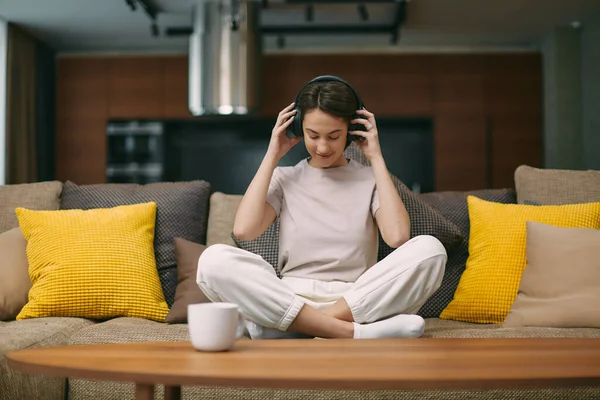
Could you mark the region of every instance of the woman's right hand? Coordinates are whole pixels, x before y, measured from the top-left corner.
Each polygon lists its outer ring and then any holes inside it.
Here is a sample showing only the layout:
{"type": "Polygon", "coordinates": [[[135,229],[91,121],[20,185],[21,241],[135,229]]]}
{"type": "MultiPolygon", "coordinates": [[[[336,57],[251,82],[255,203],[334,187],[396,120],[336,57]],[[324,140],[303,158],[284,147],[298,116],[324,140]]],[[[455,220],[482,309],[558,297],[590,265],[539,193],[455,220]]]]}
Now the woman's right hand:
{"type": "Polygon", "coordinates": [[[294,121],[296,110],[293,108],[295,103],[291,103],[279,113],[276,123],[272,131],[272,134],[267,152],[267,154],[273,156],[278,160],[282,158],[287,152],[302,139],[299,137],[295,137],[291,139],[287,137],[286,132],[289,125],[294,121]]]}

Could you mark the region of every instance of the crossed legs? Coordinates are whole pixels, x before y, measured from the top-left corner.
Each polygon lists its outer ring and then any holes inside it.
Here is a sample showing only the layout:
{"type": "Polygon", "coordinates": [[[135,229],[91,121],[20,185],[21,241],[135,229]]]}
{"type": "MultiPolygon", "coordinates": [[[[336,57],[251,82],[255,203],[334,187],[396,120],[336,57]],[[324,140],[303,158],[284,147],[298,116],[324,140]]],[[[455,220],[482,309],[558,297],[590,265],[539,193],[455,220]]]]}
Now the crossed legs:
{"type": "Polygon", "coordinates": [[[327,308],[315,307],[309,301],[298,295],[277,277],[272,267],[259,256],[237,248],[225,245],[212,245],[204,251],[198,263],[197,284],[211,301],[225,301],[237,304],[246,318],[260,327],[270,328],[283,332],[294,332],[314,337],[331,338],[420,336],[423,328],[423,318],[414,315],[441,284],[446,260],[445,250],[438,240],[430,236],[420,236],[412,239],[365,272],[340,299],[327,308]]]}
{"type": "Polygon", "coordinates": [[[354,338],[354,324],[350,321],[339,319],[336,316],[315,308],[309,305],[304,305],[288,329],[288,331],[306,334],[314,337],[329,338],[354,338]]]}
{"type": "Polygon", "coordinates": [[[341,298],[332,305],[320,311],[325,314],[333,317],[339,320],[350,322],[354,322],[354,317],[353,319],[352,313],[345,299],[341,298]]]}

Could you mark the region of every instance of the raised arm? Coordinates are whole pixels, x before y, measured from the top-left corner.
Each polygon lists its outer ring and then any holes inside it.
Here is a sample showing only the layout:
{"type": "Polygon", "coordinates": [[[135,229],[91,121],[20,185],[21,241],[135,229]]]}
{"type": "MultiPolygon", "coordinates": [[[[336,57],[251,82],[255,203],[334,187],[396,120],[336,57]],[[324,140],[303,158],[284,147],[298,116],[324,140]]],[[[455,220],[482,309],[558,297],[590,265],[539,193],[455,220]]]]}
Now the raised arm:
{"type": "Polygon", "coordinates": [[[378,131],[374,115],[370,112],[364,109],[356,112],[364,117],[351,121],[354,123],[359,123],[365,125],[366,131],[352,131],[353,134],[365,137],[364,141],[357,142],[362,151],[371,163],[374,172],[379,200],[379,208],[375,215],[376,221],[382,237],[388,246],[395,248],[399,247],[410,239],[410,217],[398,192],[392,181],[388,171],[382,154],[378,136],[378,131]]]}
{"type": "Polygon", "coordinates": [[[293,110],[294,102],[280,112],[272,132],[271,138],[268,149],[258,170],[246,191],[238,208],[235,218],[233,232],[236,237],[242,240],[252,240],[261,235],[274,221],[276,217],[276,212],[270,204],[266,202],[268,192],[274,171],[280,159],[295,145],[300,141],[299,136],[291,139],[286,136],[286,129],[294,118],[295,110],[293,110]]]}
{"type": "Polygon", "coordinates": [[[271,157],[265,156],[258,170],[243,197],[236,214],[233,231],[234,235],[241,240],[251,240],[259,236],[272,224],[276,217],[276,212],[266,201],[267,194],[269,186],[273,173],[278,161],[271,157]]]}

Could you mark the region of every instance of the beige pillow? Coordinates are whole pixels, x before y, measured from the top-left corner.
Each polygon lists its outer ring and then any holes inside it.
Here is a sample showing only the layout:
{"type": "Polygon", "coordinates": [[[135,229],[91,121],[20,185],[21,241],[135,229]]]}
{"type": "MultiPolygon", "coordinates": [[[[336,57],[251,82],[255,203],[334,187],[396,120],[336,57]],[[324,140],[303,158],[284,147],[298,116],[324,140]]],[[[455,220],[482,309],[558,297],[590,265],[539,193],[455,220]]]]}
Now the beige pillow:
{"type": "Polygon", "coordinates": [[[28,262],[26,252],[27,242],[19,228],[15,228],[0,234],[0,320],[10,320],[15,318],[28,301],[28,296],[29,290],[32,286],[28,271],[28,262]]]}
{"type": "Polygon", "coordinates": [[[220,192],[216,192],[211,195],[207,231],[207,238],[206,242],[208,246],[215,244],[226,244],[237,247],[237,245],[231,236],[235,219],[235,215],[243,197],[242,195],[233,195],[220,192]]]}
{"type": "Polygon", "coordinates": [[[545,205],[553,205],[572,204],[594,202],[600,202],[600,171],[588,170],[584,171],[576,170],[542,169],[532,167],[525,165],[521,165],[515,171],[515,183],[517,195],[517,202],[522,205],[527,201],[534,202],[545,205]]]}
{"type": "Polygon", "coordinates": [[[600,328],[600,230],[588,228],[564,228],[528,221],[527,226],[527,264],[523,272],[517,296],[504,323],[505,327],[535,326],[542,327],[585,327],[600,328]]]}
{"type": "Polygon", "coordinates": [[[21,207],[33,210],[58,210],[60,205],[60,197],[63,185],[61,181],[50,181],[48,182],[42,182],[22,184],[6,185],[0,186],[0,233],[15,228],[19,226],[15,211],[15,207],[21,207]]]}

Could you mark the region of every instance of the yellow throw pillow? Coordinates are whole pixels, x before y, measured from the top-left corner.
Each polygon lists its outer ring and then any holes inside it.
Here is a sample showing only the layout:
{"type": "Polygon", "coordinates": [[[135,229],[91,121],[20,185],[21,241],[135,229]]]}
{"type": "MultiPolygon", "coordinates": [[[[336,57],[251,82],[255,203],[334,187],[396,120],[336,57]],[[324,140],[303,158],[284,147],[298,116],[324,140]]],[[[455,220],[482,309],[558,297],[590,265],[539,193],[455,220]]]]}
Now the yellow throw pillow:
{"type": "Polygon", "coordinates": [[[502,204],[483,200],[473,196],[467,196],[470,221],[469,258],[453,299],[441,314],[439,318],[477,323],[503,323],[518,292],[522,272],[526,264],[526,222],[532,221],[560,227],[600,228],[600,202],[583,204],[555,205],[545,205],[539,206],[515,204],[502,204]]]}
{"type": "Polygon", "coordinates": [[[164,322],[169,310],[162,291],[157,270],[153,245],[156,214],[156,202],[121,206],[112,208],[83,210],[37,211],[21,208],[15,210],[22,231],[28,242],[27,253],[29,264],[29,274],[32,282],[28,302],[18,315],[17,320],[39,317],[56,317],[60,316],[105,319],[122,316],[142,318],[164,322]]]}

